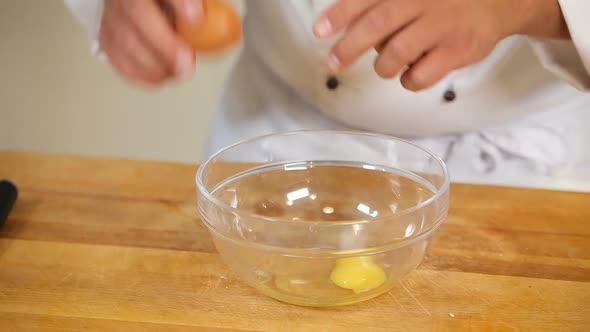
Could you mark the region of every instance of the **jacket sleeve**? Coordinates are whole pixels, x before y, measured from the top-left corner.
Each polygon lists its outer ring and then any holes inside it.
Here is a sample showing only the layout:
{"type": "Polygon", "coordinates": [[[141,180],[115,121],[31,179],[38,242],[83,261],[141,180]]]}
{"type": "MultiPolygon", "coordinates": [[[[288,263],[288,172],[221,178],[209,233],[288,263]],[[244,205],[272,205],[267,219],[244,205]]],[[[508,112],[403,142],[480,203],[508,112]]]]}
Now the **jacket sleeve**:
{"type": "Polygon", "coordinates": [[[100,49],[99,36],[100,29],[103,10],[103,0],[63,0],[66,6],[86,31],[90,42],[92,53],[97,56],[102,56],[100,49]]]}
{"type": "Polygon", "coordinates": [[[561,8],[572,37],[571,41],[539,39],[531,39],[532,45],[543,66],[558,77],[569,83],[578,89],[590,92],[590,1],[586,0],[559,0],[561,8]]]}

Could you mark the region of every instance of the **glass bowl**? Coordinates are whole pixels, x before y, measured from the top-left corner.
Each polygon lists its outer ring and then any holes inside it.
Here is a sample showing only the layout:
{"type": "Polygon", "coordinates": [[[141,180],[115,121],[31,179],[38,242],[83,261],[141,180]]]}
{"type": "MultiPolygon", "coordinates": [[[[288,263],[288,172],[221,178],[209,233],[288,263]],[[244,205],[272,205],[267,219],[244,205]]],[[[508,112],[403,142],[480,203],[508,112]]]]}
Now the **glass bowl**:
{"type": "Polygon", "coordinates": [[[272,298],[292,304],[319,307],[346,305],[370,299],[386,292],[421,263],[431,237],[446,218],[449,205],[449,174],[443,161],[432,153],[412,143],[389,136],[359,132],[337,131],[297,131],[257,137],[229,147],[217,153],[202,165],[197,173],[198,207],[202,220],[212,235],[216,247],[225,263],[246,283],[272,298]]]}

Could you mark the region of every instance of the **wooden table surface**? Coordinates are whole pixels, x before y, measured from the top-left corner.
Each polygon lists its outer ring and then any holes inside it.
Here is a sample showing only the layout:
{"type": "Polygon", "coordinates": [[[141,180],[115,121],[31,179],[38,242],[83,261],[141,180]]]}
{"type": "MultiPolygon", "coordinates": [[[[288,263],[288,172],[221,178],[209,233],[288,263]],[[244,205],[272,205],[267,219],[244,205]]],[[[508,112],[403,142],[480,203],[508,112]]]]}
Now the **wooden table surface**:
{"type": "Polygon", "coordinates": [[[16,206],[0,233],[0,331],[387,331],[590,331],[590,195],[584,194],[453,184],[450,216],[439,232],[422,266],[387,294],[361,304],[341,308],[311,309],[284,304],[261,295],[241,283],[222,263],[205,228],[201,225],[196,212],[194,178],[196,165],[89,158],[0,151],[0,178],[12,179],[22,190],[16,206]]]}

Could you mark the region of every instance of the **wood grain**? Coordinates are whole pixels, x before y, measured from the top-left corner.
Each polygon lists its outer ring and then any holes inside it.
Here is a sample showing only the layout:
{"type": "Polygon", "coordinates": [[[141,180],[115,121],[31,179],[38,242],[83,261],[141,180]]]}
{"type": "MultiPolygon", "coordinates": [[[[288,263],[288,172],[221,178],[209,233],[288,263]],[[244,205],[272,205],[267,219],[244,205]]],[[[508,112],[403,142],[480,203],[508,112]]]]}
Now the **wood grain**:
{"type": "Polygon", "coordinates": [[[453,185],[451,214],[441,228],[422,266],[388,294],[364,303],[343,308],[311,309],[283,304],[261,295],[241,283],[222,263],[197,215],[194,175],[198,165],[92,158],[16,152],[0,152],[0,178],[9,178],[19,185],[21,194],[13,212],[0,233],[0,330],[13,331],[435,331],[589,331],[590,325],[590,195],[585,194],[483,186],[453,185]]]}

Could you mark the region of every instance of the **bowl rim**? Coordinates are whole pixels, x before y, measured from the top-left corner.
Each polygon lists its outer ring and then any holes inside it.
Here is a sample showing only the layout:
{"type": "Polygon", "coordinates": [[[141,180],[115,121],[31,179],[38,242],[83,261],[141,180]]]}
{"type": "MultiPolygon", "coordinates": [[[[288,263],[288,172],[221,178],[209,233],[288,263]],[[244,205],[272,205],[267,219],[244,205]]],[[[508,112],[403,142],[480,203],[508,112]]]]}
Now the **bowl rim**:
{"type": "MultiPolygon", "coordinates": [[[[206,189],[202,179],[204,171],[207,167],[215,158],[232,149],[238,146],[266,138],[273,137],[297,135],[310,133],[315,134],[338,134],[371,137],[385,139],[391,141],[395,141],[410,145],[424,152],[433,158],[443,170],[443,183],[437,191],[430,197],[424,201],[391,216],[380,217],[368,220],[336,221],[332,221],[328,223],[323,223],[326,227],[333,226],[352,225],[369,223],[373,224],[385,220],[390,220],[394,217],[403,216],[421,209],[435,202],[449,191],[451,181],[448,168],[444,160],[428,149],[410,141],[390,135],[363,131],[348,130],[312,129],[306,129],[304,130],[286,131],[255,136],[230,145],[218,151],[212,155],[203,163],[200,166],[196,173],[196,183],[198,191],[202,195],[212,204],[222,209],[243,217],[249,218],[266,222],[282,222],[318,225],[321,221],[295,220],[290,220],[278,218],[267,217],[242,211],[238,208],[233,207],[217,198],[208,190],[206,189]]],[[[437,228],[438,221],[430,228],[437,228]]],[[[416,236],[429,230],[429,229],[419,232],[416,236]]],[[[447,205],[443,210],[449,210],[447,205]]]]}

